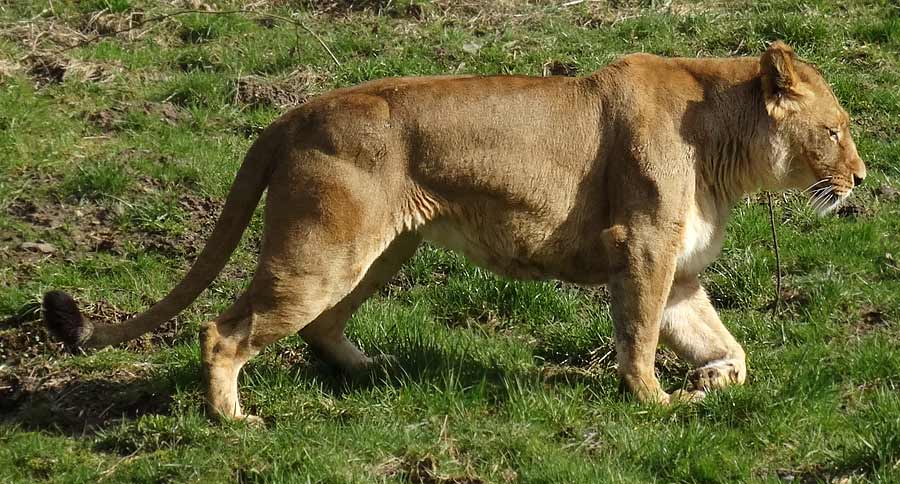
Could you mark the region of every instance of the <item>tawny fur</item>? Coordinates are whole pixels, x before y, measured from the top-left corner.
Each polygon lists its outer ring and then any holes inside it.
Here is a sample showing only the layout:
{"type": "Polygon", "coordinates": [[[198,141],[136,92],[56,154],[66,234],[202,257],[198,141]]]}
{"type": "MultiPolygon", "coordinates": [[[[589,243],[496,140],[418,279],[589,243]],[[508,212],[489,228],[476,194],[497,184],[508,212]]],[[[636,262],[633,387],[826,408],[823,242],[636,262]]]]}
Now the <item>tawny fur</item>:
{"type": "Polygon", "coordinates": [[[363,369],[374,363],[344,336],[344,326],[355,309],[402,266],[424,238],[461,252],[475,263],[506,276],[523,279],[557,279],[586,284],[608,284],[611,294],[619,373],[626,387],[641,401],[669,402],[673,398],[661,388],[654,371],[655,350],[660,339],[698,369],[690,376],[694,388],[672,395],[693,400],[707,390],[744,382],[747,372],[744,352],[719,319],[697,276],[719,253],[730,207],[745,194],[761,189],[803,188],[820,181],[813,200],[823,212],[836,206],[866,174],[849,132],[848,117],[819,73],[781,43],[773,43],[761,58],[671,59],[641,54],[627,56],[589,76],[579,78],[447,77],[385,79],[327,93],[282,116],[262,133],[243,163],[209,243],[182,282],[150,310],[120,325],[93,327],[57,295],[45,300],[46,320],[73,346],[96,347],[119,343],[151,330],[186,307],[210,284],[232,253],[263,191],[268,187],[263,244],[258,267],[249,289],[221,317],[204,325],[201,348],[209,411],[225,418],[244,418],[238,399],[237,379],[241,366],[268,344],[298,331],[322,356],[347,370],[363,369]]]}

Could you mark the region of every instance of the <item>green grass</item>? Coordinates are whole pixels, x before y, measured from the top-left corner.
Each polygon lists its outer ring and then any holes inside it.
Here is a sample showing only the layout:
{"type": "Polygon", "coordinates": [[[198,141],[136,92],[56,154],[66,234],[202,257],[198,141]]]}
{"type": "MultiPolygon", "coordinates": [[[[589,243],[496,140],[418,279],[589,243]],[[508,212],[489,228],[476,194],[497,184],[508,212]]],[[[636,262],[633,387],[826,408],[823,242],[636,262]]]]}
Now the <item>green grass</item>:
{"type": "Polygon", "coordinates": [[[116,197],[122,195],[128,187],[132,177],[114,162],[100,161],[87,166],[77,166],[75,173],[66,176],[62,184],[62,191],[65,195],[80,199],[98,199],[106,197],[116,197]]]}
{"type": "MultiPolygon", "coordinates": [[[[900,171],[900,5],[891,1],[587,2],[562,8],[564,2],[336,1],[256,2],[253,15],[184,14],[64,50],[69,45],[173,10],[144,0],[94,0],[77,2],[12,2],[0,12],[0,260],[0,412],[0,482],[117,482],[602,482],[869,481],[900,482],[900,197],[893,193],[900,171]],[[766,208],[755,197],[736,207],[723,254],[703,276],[724,321],[747,349],[751,374],[746,386],[715,393],[697,405],[666,408],[638,405],[618,392],[606,293],[557,283],[514,282],[493,276],[456,255],[426,245],[385,290],[362,307],[349,326],[350,337],[369,353],[386,352],[398,356],[399,368],[365,378],[344,378],[318,363],[296,336],[278,343],[250,362],[240,382],[247,409],[266,418],[266,429],[209,422],[202,411],[197,335],[198,325],[218,314],[249,281],[262,224],[258,216],[228,269],[195,304],[163,329],[125,347],[66,357],[39,326],[36,302],[48,288],[71,290],[98,319],[113,320],[144,309],[174,285],[199,249],[246,150],[257,132],[281,112],[273,96],[286,93],[305,96],[383,76],[461,73],[538,75],[554,60],[587,74],[625,52],[644,51],[668,55],[756,55],[778,37],[819,66],[854,120],[853,133],[871,174],[854,199],[856,214],[818,219],[796,195],[777,200],[786,304],[778,318],[771,314],[774,265],[766,208]],[[61,82],[39,82],[26,55],[50,55],[68,68],[61,82]],[[311,34],[265,13],[298,19],[323,39],[341,63],[337,65],[311,34]],[[246,89],[265,85],[274,103],[249,104],[246,89]],[[57,249],[50,255],[22,250],[21,242],[47,242],[57,249]]],[[[666,388],[678,387],[688,367],[662,350],[658,370],[666,388]]],[[[210,1],[224,11],[240,5],[210,1]]]]}

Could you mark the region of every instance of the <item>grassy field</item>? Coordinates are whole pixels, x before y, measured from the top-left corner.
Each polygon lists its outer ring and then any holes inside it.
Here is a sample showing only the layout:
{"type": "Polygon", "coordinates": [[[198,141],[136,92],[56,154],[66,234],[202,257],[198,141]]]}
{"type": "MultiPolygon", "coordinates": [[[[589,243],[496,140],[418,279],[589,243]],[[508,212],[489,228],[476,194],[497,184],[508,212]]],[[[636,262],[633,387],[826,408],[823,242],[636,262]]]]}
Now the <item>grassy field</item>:
{"type": "MultiPolygon", "coordinates": [[[[900,92],[900,5],[896,0],[703,2],[633,0],[576,2],[525,0],[293,0],[214,3],[128,0],[0,2],[0,482],[353,482],[474,483],[488,482],[900,482],[900,92]],[[224,274],[190,309],[155,333],[124,347],[66,357],[38,322],[40,294],[55,287],[75,293],[93,318],[114,322],[144,309],[172,288],[203,244],[244,152],[260,129],[290,106],[322,91],[385,76],[449,73],[586,74],[624,53],[636,51],[688,56],[758,55],[769,41],[781,38],[821,69],[853,119],[853,132],[871,175],[836,217],[817,218],[798,194],[775,198],[784,276],[782,312],[772,315],[775,266],[766,207],[757,196],[738,205],[723,254],[703,277],[725,321],[748,351],[750,372],[747,386],[718,392],[697,405],[662,408],[636,404],[618,391],[606,292],[556,283],[521,283],[498,278],[443,250],[425,246],[392,283],[357,312],[350,334],[367,352],[397,355],[398,369],[364,378],[342,378],[314,359],[297,336],[271,347],[247,366],[240,387],[246,409],[267,419],[266,428],[210,423],[204,415],[199,382],[197,326],[220,312],[249,280],[258,244],[259,216],[224,274]],[[250,9],[243,13],[166,15],[183,9],[250,9]]],[[[658,369],[665,388],[678,388],[688,367],[660,348],[658,369]]]]}

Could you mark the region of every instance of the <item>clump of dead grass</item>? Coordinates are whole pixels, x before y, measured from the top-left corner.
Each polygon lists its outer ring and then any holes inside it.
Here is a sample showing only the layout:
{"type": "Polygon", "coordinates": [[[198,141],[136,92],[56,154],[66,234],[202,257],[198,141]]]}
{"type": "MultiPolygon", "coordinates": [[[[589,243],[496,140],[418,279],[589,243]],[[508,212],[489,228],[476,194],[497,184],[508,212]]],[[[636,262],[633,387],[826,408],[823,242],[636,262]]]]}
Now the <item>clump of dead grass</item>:
{"type": "Polygon", "coordinates": [[[485,481],[479,477],[470,469],[459,475],[450,474],[439,470],[437,461],[432,455],[428,454],[418,458],[410,456],[401,457],[392,457],[379,464],[375,470],[377,474],[389,477],[399,477],[412,484],[483,484],[485,481]]]}
{"type": "Polygon", "coordinates": [[[273,79],[257,76],[246,76],[238,79],[235,87],[234,100],[235,104],[251,107],[271,107],[283,109],[301,104],[309,97],[316,92],[319,85],[323,79],[322,75],[308,69],[298,69],[279,79],[273,79]]]}

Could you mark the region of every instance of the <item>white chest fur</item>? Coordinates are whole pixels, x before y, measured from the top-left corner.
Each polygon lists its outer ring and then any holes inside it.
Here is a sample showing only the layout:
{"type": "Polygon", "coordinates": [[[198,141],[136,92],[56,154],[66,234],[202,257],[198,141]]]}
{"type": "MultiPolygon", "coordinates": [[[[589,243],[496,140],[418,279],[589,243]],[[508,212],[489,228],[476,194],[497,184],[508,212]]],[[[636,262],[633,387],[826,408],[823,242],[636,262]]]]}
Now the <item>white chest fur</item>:
{"type": "Polygon", "coordinates": [[[694,275],[705,269],[718,255],[721,249],[724,237],[724,228],[726,216],[722,214],[711,200],[698,199],[695,203],[690,204],[686,215],[681,248],[677,262],[677,275],[694,275]]]}

